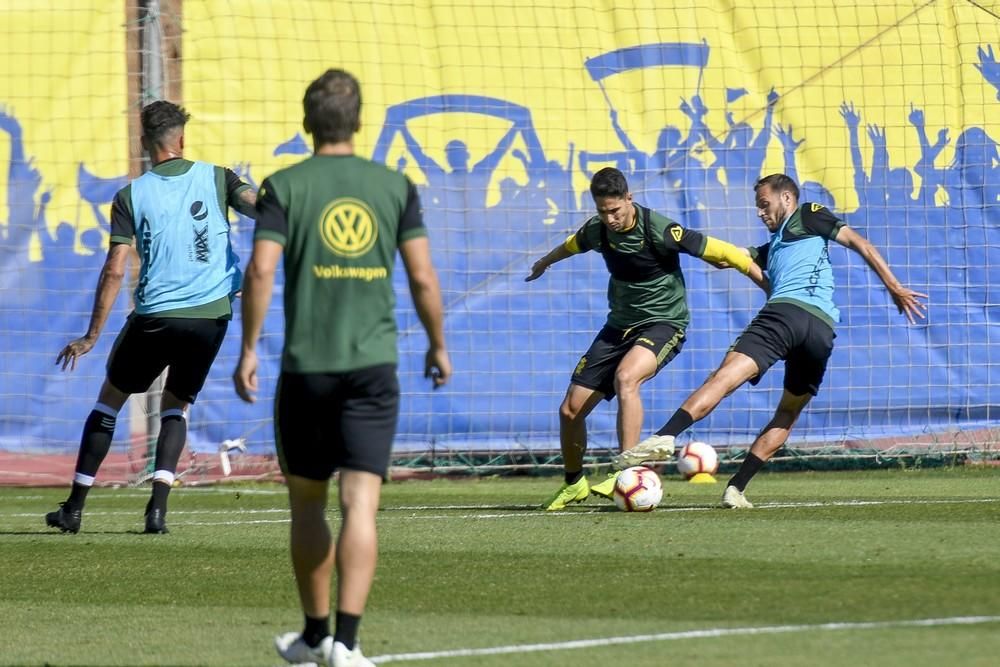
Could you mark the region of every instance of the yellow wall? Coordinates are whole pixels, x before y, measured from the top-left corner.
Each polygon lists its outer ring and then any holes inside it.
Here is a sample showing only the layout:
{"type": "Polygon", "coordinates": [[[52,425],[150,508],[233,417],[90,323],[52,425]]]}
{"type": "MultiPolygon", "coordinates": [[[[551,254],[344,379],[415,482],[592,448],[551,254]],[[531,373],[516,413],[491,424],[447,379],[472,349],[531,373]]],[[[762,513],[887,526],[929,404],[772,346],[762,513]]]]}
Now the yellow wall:
{"type": "MultiPolygon", "coordinates": [[[[5,27],[0,39],[0,106],[19,120],[23,130],[25,152],[42,176],[41,191],[53,190],[47,214],[50,230],[61,220],[86,228],[97,224],[90,211],[81,207],[77,191],[77,164],[83,161],[93,171],[108,177],[124,174],[127,168],[124,3],[101,0],[9,0],[0,5],[0,24],[5,27]]],[[[0,224],[7,225],[9,134],[0,131],[0,224]]]]}
{"type": "MultiPolygon", "coordinates": [[[[794,3],[696,0],[682,8],[647,0],[636,2],[549,0],[468,3],[473,9],[426,0],[405,3],[299,2],[292,11],[285,4],[260,0],[240,2],[240,19],[229,16],[232,2],[187,3],[185,10],[186,98],[201,120],[199,141],[215,160],[249,159],[256,165],[276,165],[267,149],[299,129],[301,95],[309,81],[331,65],[346,68],[361,79],[365,100],[364,128],[359,141],[362,151],[370,151],[389,105],[428,95],[451,93],[495,96],[529,107],[548,156],[565,161],[569,142],[593,152],[621,149],[609,123],[607,105],[583,66],[584,59],[618,48],[653,42],[708,42],[712,52],[700,87],[715,134],[725,131],[724,88],[745,87],[751,92],[732,106],[737,120],[745,119],[759,128],[766,95],[772,86],[783,95],[774,122],[793,125],[797,136],[806,138],[798,156],[801,180],[819,180],[833,191],[842,209],[856,207],[846,130],[838,109],[842,101],[854,101],[864,123],[884,125],[894,166],[914,166],[920,152],[907,118],[911,102],[924,109],[932,141],[937,127],[951,127],[952,144],[962,128],[978,124],[996,138],[999,104],[973,65],[979,44],[1000,44],[995,17],[968,3],[910,1],[886,3],[805,0],[794,3]]],[[[621,114],[621,122],[640,147],[651,149],[664,122],[687,129],[687,121],[677,109],[681,97],[692,94],[696,81],[672,67],[621,74],[606,81],[609,95],[621,114]]],[[[447,139],[468,137],[473,154],[490,149],[502,127],[458,124],[455,118],[426,119],[414,127],[422,143],[438,156],[447,139]]],[[[766,169],[783,169],[780,144],[772,139],[766,169]]],[[[862,150],[867,163],[871,152],[862,126],[862,150]]],[[[952,157],[946,148],[939,165],[952,157]]]]}
{"type": "MultiPolygon", "coordinates": [[[[606,101],[583,67],[584,59],[618,48],[646,43],[707,41],[712,53],[702,77],[676,68],[654,68],[612,76],[604,82],[624,126],[640,147],[650,149],[665,122],[687,130],[687,121],[676,107],[698,87],[710,111],[707,122],[718,136],[726,130],[724,89],[744,87],[750,92],[729,109],[759,129],[765,97],[772,86],[782,95],[774,118],[806,139],[798,155],[800,180],[819,180],[833,192],[842,210],[856,206],[846,131],[838,109],[843,100],[853,101],[865,122],[885,125],[893,166],[914,166],[920,151],[907,118],[911,102],[924,110],[932,140],[938,127],[950,127],[952,144],[963,127],[983,126],[992,137],[999,137],[997,93],[974,68],[979,44],[1000,45],[995,17],[970,3],[909,1],[886,3],[803,0],[794,3],[697,0],[672,9],[670,3],[554,0],[452,3],[412,0],[408,2],[211,0],[183,3],[184,104],[195,117],[188,130],[189,156],[229,165],[249,161],[258,180],[295,156],[272,157],[274,147],[301,129],[301,98],[306,84],[329,66],[345,67],[361,79],[365,104],[359,151],[370,155],[388,106],[429,95],[446,93],[494,96],[528,107],[548,158],[565,162],[569,146],[596,152],[621,149],[610,125],[606,101]]],[[[16,0],[0,6],[0,23],[8,27],[0,42],[0,105],[16,114],[24,126],[26,148],[53,194],[48,223],[64,220],[84,228],[95,223],[76,195],[76,164],[83,162],[98,175],[118,176],[127,170],[124,3],[99,0],[16,0]]],[[[472,115],[417,119],[412,128],[432,156],[442,160],[444,143],[453,138],[466,139],[474,158],[490,149],[504,129],[503,122],[472,115]]],[[[783,169],[780,144],[772,138],[765,169],[783,169]]],[[[497,174],[521,176],[519,163],[507,158],[497,174]]],[[[6,170],[0,167],[0,211],[6,211],[6,170]]],[[[7,135],[0,133],[0,161],[8,154],[7,135]]],[[[862,150],[867,163],[871,150],[862,127],[862,150]]],[[[937,164],[951,159],[950,146],[937,164]]]]}

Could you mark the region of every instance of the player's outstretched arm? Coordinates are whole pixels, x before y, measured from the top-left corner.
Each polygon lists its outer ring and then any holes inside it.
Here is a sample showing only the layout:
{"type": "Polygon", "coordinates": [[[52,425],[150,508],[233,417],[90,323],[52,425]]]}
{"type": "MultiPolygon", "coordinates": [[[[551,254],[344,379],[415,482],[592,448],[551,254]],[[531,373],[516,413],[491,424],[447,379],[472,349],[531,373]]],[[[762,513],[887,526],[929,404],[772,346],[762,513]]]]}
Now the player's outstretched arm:
{"type": "Polygon", "coordinates": [[[754,262],[748,249],[735,246],[729,243],[706,235],[705,250],[700,258],[719,269],[733,268],[744,274],[767,295],[770,295],[770,282],[766,275],[758,264],[754,262]]]}
{"type": "Polygon", "coordinates": [[[752,261],[748,271],[745,275],[770,297],[771,287],[769,280],[764,272],[757,263],[752,261]]]}
{"type": "MultiPolygon", "coordinates": [[[[750,277],[751,267],[753,261],[748,250],[689,228],[685,228],[675,222],[671,222],[666,228],[662,237],[662,242],[665,250],[681,252],[694,256],[719,269],[733,268],[750,277]]],[[[760,280],[764,275],[758,271],[760,280]]]]}
{"type": "MultiPolygon", "coordinates": [[[[720,269],[733,268],[739,271],[745,275],[749,275],[750,269],[753,262],[748,251],[722,240],[704,234],[704,246],[699,257],[704,261],[720,269]]],[[[685,230],[686,235],[691,230],[685,230]]]]}
{"type": "Polygon", "coordinates": [[[404,241],[399,247],[401,257],[407,273],[410,291],[416,311],[428,337],[429,346],[425,358],[425,377],[432,379],[434,388],[444,385],[453,373],[445,342],[444,329],[444,314],[439,282],[431,260],[428,238],[424,235],[404,241]]]}
{"type": "Polygon", "coordinates": [[[919,300],[928,298],[926,294],[916,292],[902,285],[892,272],[887,263],[874,246],[860,234],[848,226],[841,227],[834,240],[840,244],[858,253],[879,277],[889,292],[899,312],[905,315],[911,324],[916,323],[916,318],[925,319],[926,305],[919,300]]]}
{"type": "Polygon", "coordinates": [[[63,348],[57,357],[56,364],[62,363],[62,371],[69,367],[74,371],[77,358],[87,353],[94,347],[104,326],[116,299],[124,277],[127,260],[131,247],[123,243],[117,243],[111,246],[99,277],[93,308],[87,332],[84,336],[72,341],[63,348]]]}
{"type": "Polygon", "coordinates": [[[568,258],[581,251],[578,248],[575,234],[568,236],[565,242],[554,248],[548,253],[533,264],[530,274],[525,278],[525,282],[529,282],[537,279],[553,264],[568,258]]]}

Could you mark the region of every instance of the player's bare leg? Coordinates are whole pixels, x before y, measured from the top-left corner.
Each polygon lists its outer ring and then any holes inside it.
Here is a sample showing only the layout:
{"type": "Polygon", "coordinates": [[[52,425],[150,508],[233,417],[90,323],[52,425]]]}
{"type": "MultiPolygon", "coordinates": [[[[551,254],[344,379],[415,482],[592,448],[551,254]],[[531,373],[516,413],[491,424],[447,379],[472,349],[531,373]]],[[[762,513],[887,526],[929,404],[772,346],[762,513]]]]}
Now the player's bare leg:
{"type": "Polygon", "coordinates": [[[640,440],[644,411],[640,391],[641,385],[655,375],[657,368],[657,360],[653,351],[644,347],[638,346],[632,348],[622,359],[615,373],[614,384],[618,401],[617,428],[620,451],[633,448],[640,440]]]}
{"type": "Polygon", "coordinates": [[[583,459],[587,446],[587,433],[586,418],[604,397],[604,393],[571,382],[559,410],[560,428],[560,446],[564,465],[565,481],[557,492],[542,505],[543,509],[554,511],[564,509],[570,502],[580,502],[586,499],[590,491],[589,485],[583,473],[583,459]]]}
{"type": "Polygon", "coordinates": [[[338,600],[338,610],[359,616],[363,613],[375,573],[378,548],[377,544],[376,517],[379,504],[382,479],[374,473],[352,470],[341,470],[339,483],[340,491],[340,504],[343,517],[336,552],[338,600]]]}
{"type": "Polygon", "coordinates": [[[738,352],[729,352],[718,369],[694,392],[686,400],[665,425],[654,435],[643,440],[630,451],[625,451],[613,461],[613,465],[620,469],[639,464],[645,461],[663,460],[673,451],[675,436],[689,427],[693,423],[705,417],[726,397],[759,372],[755,361],[748,356],[738,352]]]}
{"type": "Polygon", "coordinates": [[[334,545],[326,514],[329,481],[319,481],[289,474],[286,478],[288,488],[291,514],[290,545],[292,562],[303,612],[311,618],[324,618],[329,616],[330,600],[329,592],[334,560],[334,545]]]}
{"type": "Polygon", "coordinates": [[[290,632],[275,637],[275,646],[279,654],[289,663],[328,663],[332,653],[334,641],[329,632],[330,598],[329,594],[335,547],[325,514],[329,482],[288,474],[286,478],[291,514],[290,544],[291,557],[302,609],[305,616],[305,627],[302,633],[290,632]]]}
{"type": "Polygon", "coordinates": [[[329,482],[313,480],[295,475],[287,475],[292,518],[291,533],[291,555],[302,608],[306,618],[306,631],[301,634],[287,633],[276,638],[277,652],[291,662],[325,662],[332,653],[342,650],[360,653],[359,648],[347,649],[329,636],[330,602],[330,585],[335,562],[338,576],[336,630],[338,636],[349,625],[353,643],[374,577],[377,559],[377,537],[375,517],[378,509],[382,479],[373,473],[341,469],[339,484],[342,519],[338,542],[334,544],[326,515],[329,482]],[[311,634],[310,625],[324,628],[322,640],[315,646],[307,645],[306,635],[311,634]]]}
{"type": "Polygon", "coordinates": [[[785,390],[773,417],[755,439],[746,458],[737,472],[729,481],[723,495],[722,506],[729,508],[749,508],[753,505],[744,497],[745,488],[753,477],[761,468],[787,440],[792,429],[801,413],[812,398],[811,394],[795,395],[785,390]]]}
{"type": "Polygon", "coordinates": [[[756,362],[750,357],[742,353],[732,351],[727,354],[719,368],[693,393],[682,404],[681,409],[686,411],[694,422],[702,419],[712,412],[723,399],[732,393],[746,382],[757,375],[759,371],[756,362]]]}
{"type": "Polygon", "coordinates": [[[583,457],[587,448],[587,430],[586,419],[592,411],[604,398],[604,394],[595,390],[571,383],[568,388],[559,410],[560,432],[560,446],[564,464],[564,470],[568,473],[582,471],[583,457]]]}
{"type": "Polygon", "coordinates": [[[130,396],[131,395],[118,389],[111,384],[106,378],[99,393],[98,402],[109,406],[119,411],[130,396]]]}
{"type": "Polygon", "coordinates": [[[765,462],[771,458],[778,449],[787,442],[791,430],[804,409],[812,399],[812,394],[797,396],[785,390],[777,408],[771,420],[755,439],[749,451],[765,462]]]}

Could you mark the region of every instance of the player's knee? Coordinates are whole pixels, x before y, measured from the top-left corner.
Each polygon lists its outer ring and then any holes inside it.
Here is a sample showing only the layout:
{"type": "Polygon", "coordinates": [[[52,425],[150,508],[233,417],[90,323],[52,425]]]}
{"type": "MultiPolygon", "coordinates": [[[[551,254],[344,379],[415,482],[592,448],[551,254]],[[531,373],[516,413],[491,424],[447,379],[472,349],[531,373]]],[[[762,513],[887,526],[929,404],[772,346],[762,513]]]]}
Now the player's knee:
{"type": "Polygon", "coordinates": [[[624,394],[632,394],[637,393],[642,382],[645,378],[633,369],[627,369],[619,368],[615,374],[614,383],[617,395],[620,396],[624,394]]]}
{"type": "Polygon", "coordinates": [[[286,478],[290,504],[293,510],[298,507],[304,510],[313,507],[319,507],[324,508],[327,502],[328,488],[329,482],[309,479],[298,475],[288,474],[286,478]]]}
{"type": "Polygon", "coordinates": [[[180,398],[174,393],[168,389],[165,388],[161,396],[161,412],[165,412],[169,410],[180,410],[186,413],[190,404],[190,402],[184,399],[180,398]]]}
{"type": "Polygon", "coordinates": [[[774,416],[771,422],[772,426],[786,430],[790,430],[797,420],[801,410],[793,408],[783,408],[779,407],[776,411],[774,416]]]}
{"type": "Polygon", "coordinates": [[[373,517],[378,508],[382,483],[382,478],[374,473],[360,470],[348,469],[341,469],[338,485],[339,502],[343,511],[353,511],[359,514],[370,513],[373,517]]]}
{"type": "Polygon", "coordinates": [[[559,409],[559,416],[561,424],[571,424],[576,422],[585,418],[586,414],[583,414],[582,405],[578,405],[567,399],[562,402],[559,409]]]}
{"type": "Polygon", "coordinates": [[[357,492],[340,498],[340,507],[345,523],[354,523],[369,524],[374,527],[379,504],[379,493],[369,493],[357,492]]]}

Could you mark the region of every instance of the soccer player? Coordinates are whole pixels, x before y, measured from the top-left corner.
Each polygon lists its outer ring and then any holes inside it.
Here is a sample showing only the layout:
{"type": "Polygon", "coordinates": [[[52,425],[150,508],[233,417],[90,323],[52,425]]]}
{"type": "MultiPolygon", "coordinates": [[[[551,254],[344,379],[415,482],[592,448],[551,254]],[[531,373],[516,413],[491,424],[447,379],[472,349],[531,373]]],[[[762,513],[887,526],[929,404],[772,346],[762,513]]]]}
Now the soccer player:
{"type": "Polygon", "coordinates": [[[397,247],[402,258],[416,310],[429,339],[424,371],[436,388],[448,381],[452,366],[444,343],[442,301],[415,187],[404,175],[354,154],[353,135],[359,130],[361,98],[358,80],[343,70],[330,69],[308,86],[303,100],[305,130],[313,135],[314,156],[270,176],[262,183],[253,251],[244,284],[242,350],[233,381],[240,398],[252,402],[258,387],[256,345],[270,300],[277,264],[284,257],[284,348],[274,410],[276,443],[289,494],[291,517],[291,556],[305,622],[302,633],[289,632],[274,639],[278,653],[290,663],[319,662],[340,667],[373,665],[362,655],[356,634],[374,577],[377,555],[376,515],[382,482],[386,475],[398,416],[397,337],[392,276],[397,247]],[[342,520],[336,545],[325,517],[330,477],[338,470],[342,520]],[[330,637],[330,583],[334,562],[337,572],[335,635],[330,637]]]}
{"type": "Polygon", "coordinates": [[[101,271],[87,334],[65,345],[55,363],[74,370],[78,359],[94,347],[120,289],[133,236],[140,260],[139,279],[134,295],[135,307],[118,336],[107,362],[107,375],[93,409],[85,422],[70,496],[58,509],[45,515],[47,524],[73,534],[79,532],[85,500],[111,444],[118,414],[130,394],[143,392],[169,366],[160,408],[161,426],[157,442],[151,497],[145,509],[145,533],[166,533],[167,500],[187,434],[186,418],[189,405],[195,401],[219,349],[232,316],[231,301],[240,288],[241,274],[230,241],[227,205],[246,215],[255,215],[256,192],[229,169],[183,158],[184,128],[190,116],[182,107],[167,101],[155,101],[141,110],[142,145],[149,154],[153,168],[116,193],[112,206],[110,248],[101,271]]]}
{"type": "MultiPolygon", "coordinates": [[[[538,279],[552,264],[589,250],[601,253],[610,274],[608,293],[610,311],[607,321],[575,368],[560,410],[560,442],[566,481],[542,507],[547,510],[561,510],[570,503],[583,501],[591,494],[611,499],[616,473],[591,487],[583,473],[583,458],[587,445],[586,418],[600,401],[618,397],[617,435],[622,451],[638,443],[644,414],[639,388],[680,352],[689,320],[684,281],[678,257],[682,251],[721,268],[733,266],[760,284],[765,279],[746,251],[688,228],[634,202],[622,171],[606,166],[593,176],[590,189],[597,211],[579,230],[536,262],[525,281],[538,279]]],[[[658,458],[669,457],[673,448],[655,453],[658,458]]]]}
{"type": "Polygon", "coordinates": [[[772,419],[756,437],[745,460],[725,488],[721,506],[728,508],[749,508],[753,506],[744,496],[745,487],[762,466],[786,441],[798,417],[820,387],[833,346],[835,324],[839,321],[839,312],[833,301],[834,283],[828,252],[829,239],[858,253],[882,281],[899,311],[912,323],[925,317],[926,306],[917,299],[927,297],[901,285],[873,244],[817,203],[799,203],[799,190],[795,182],[785,174],[771,174],[755,183],[757,214],[771,234],[770,242],[750,251],[756,265],[765,270],[770,283],[768,302],[735,342],[716,371],[682,405],[656,434],[618,457],[617,467],[631,466],[673,446],[674,437],[709,414],[721,400],[749,380],[754,386],[778,359],[785,360],[784,391],[772,419]]]}

